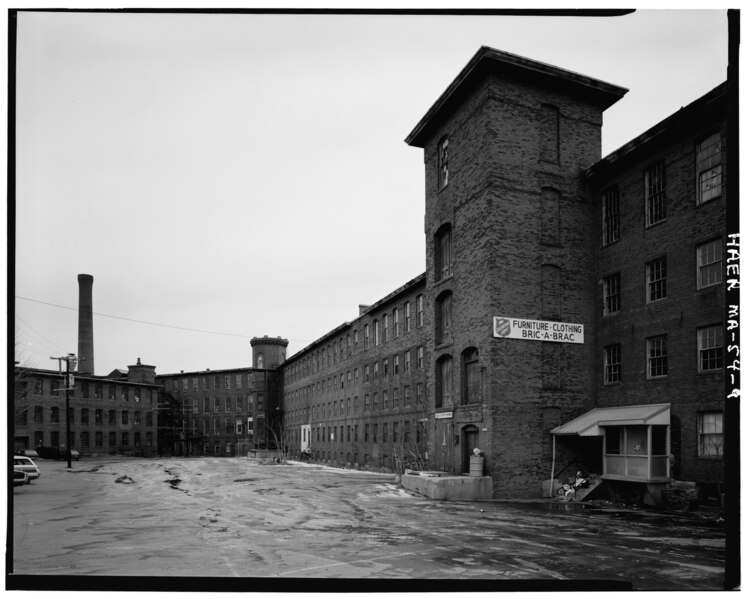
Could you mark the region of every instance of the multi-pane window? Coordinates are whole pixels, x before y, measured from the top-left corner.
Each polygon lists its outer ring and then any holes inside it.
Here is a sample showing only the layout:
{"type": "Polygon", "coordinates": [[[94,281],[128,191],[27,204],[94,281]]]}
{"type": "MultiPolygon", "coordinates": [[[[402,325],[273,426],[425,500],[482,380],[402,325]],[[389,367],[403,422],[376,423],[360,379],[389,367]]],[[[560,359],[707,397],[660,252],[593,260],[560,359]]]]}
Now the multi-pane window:
{"type": "Polygon", "coordinates": [[[406,372],[410,372],[411,370],[411,352],[412,351],[408,350],[405,353],[405,360],[404,371],[406,372]]]}
{"type": "Polygon", "coordinates": [[[370,345],[370,328],[368,324],[367,324],[365,325],[364,326],[364,349],[368,349],[370,345]]]}
{"type": "Polygon", "coordinates": [[[667,339],[666,335],[660,335],[647,339],[647,366],[648,378],[655,378],[667,376],[668,372],[668,364],[667,339]]]}
{"type": "Polygon", "coordinates": [[[619,239],[620,231],[620,213],[619,190],[616,185],[605,191],[602,195],[602,210],[603,232],[603,245],[611,244],[619,239]]]}
{"type": "Polygon", "coordinates": [[[141,415],[139,411],[134,411],[133,416],[133,422],[136,426],[137,425],[141,424],[141,415]]]}
{"type": "Polygon", "coordinates": [[[231,412],[232,410],[232,397],[230,396],[226,396],[225,399],[225,412],[231,412]]]}
{"type": "Polygon", "coordinates": [[[95,412],[95,424],[98,425],[102,425],[103,423],[103,410],[101,409],[96,409],[95,412]]]}
{"type": "Polygon", "coordinates": [[[448,137],[444,137],[439,142],[437,151],[438,169],[438,188],[442,189],[448,185],[449,175],[448,137]]]}
{"type": "Polygon", "coordinates": [[[418,295],[416,298],[416,327],[421,327],[423,324],[423,312],[424,308],[423,301],[423,295],[418,295]]]}
{"type": "Polygon", "coordinates": [[[219,397],[215,397],[214,400],[214,412],[220,412],[220,408],[221,402],[219,397]]]}
{"type": "Polygon", "coordinates": [[[43,422],[43,407],[41,406],[35,406],[34,409],[34,423],[37,424],[42,424],[43,422]]]}
{"type": "Polygon", "coordinates": [[[476,403],[480,401],[480,387],[478,365],[479,367],[479,354],[477,348],[469,348],[462,353],[462,404],[476,403]]]}
{"type": "Polygon", "coordinates": [[[112,385],[111,384],[108,388],[108,396],[109,400],[116,400],[116,387],[112,385]]]}
{"type": "Polygon", "coordinates": [[[447,343],[451,338],[452,310],[452,293],[447,291],[438,296],[436,300],[436,344],[447,343]]]}
{"type": "Polygon", "coordinates": [[[399,370],[400,364],[399,354],[397,354],[393,356],[393,370],[395,375],[399,374],[399,370]]]}
{"type": "Polygon", "coordinates": [[[53,423],[59,423],[59,408],[55,407],[52,407],[50,411],[50,421],[53,423]]]}
{"type": "Polygon", "coordinates": [[[96,384],[94,388],[94,398],[97,399],[103,399],[103,385],[100,384],[96,384]]]}
{"type": "Polygon", "coordinates": [[[88,424],[89,422],[89,409],[87,408],[82,408],[81,411],[81,423],[84,424],[88,424]]]}
{"type": "Polygon", "coordinates": [[[720,325],[714,325],[697,329],[698,361],[698,368],[699,372],[704,372],[718,370],[723,367],[723,327],[720,325]]]}
{"type": "Polygon", "coordinates": [[[37,378],[34,383],[34,394],[37,395],[42,395],[43,393],[43,379],[37,378]]]}
{"type": "Polygon", "coordinates": [[[667,268],[666,257],[661,257],[646,263],[647,291],[647,302],[653,302],[667,297],[667,268]]]}
{"type": "Polygon", "coordinates": [[[698,245],[696,249],[697,259],[697,284],[698,288],[702,288],[721,283],[722,279],[722,243],[720,239],[717,239],[698,245]]]}
{"type": "Polygon", "coordinates": [[[436,394],[435,405],[437,408],[446,405],[450,405],[451,401],[453,384],[452,380],[452,358],[449,356],[443,356],[436,362],[436,394]]]}
{"type": "Polygon", "coordinates": [[[698,457],[719,457],[723,455],[723,412],[719,411],[709,411],[698,413],[698,457]]]}
{"type": "Polygon", "coordinates": [[[604,307],[604,314],[607,315],[619,312],[621,308],[621,280],[620,273],[616,273],[603,278],[603,285],[604,307]]]}
{"type": "Polygon", "coordinates": [[[126,387],[121,389],[121,399],[124,401],[129,401],[129,388],[126,387]]]}
{"type": "Polygon", "coordinates": [[[424,348],[425,347],[421,346],[417,348],[417,369],[422,370],[424,366],[424,348]]]}
{"type": "Polygon", "coordinates": [[[644,171],[644,187],[646,214],[646,225],[651,226],[666,219],[665,182],[665,173],[663,161],[658,161],[644,171]]]}
{"type": "Polygon", "coordinates": [[[375,346],[379,346],[381,342],[380,333],[380,327],[379,322],[378,320],[374,320],[374,344],[375,346]]]}
{"type": "Polygon", "coordinates": [[[52,395],[58,395],[59,393],[60,385],[60,381],[56,380],[52,380],[50,383],[50,390],[52,395]]]}
{"type": "Polygon", "coordinates": [[[452,258],[451,254],[452,238],[451,226],[445,223],[437,232],[434,240],[435,274],[436,280],[441,280],[451,275],[452,267],[452,258]]]}
{"type": "Polygon", "coordinates": [[[231,389],[231,377],[230,375],[226,375],[224,378],[224,383],[226,391],[231,389]]]}
{"type": "Polygon", "coordinates": [[[370,380],[370,365],[365,365],[364,368],[364,383],[368,383],[370,380]]]}
{"type": "Polygon", "coordinates": [[[604,347],[604,380],[605,384],[616,383],[621,381],[621,344],[613,344],[608,346],[604,347]]]}
{"type": "Polygon", "coordinates": [[[398,308],[394,308],[393,313],[393,322],[394,334],[394,338],[397,338],[399,335],[399,310],[398,308]]]}
{"type": "Polygon", "coordinates": [[[701,204],[721,196],[722,178],[721,153],[721,142],[719,133],[715,133],[704,140],[696,147],[697,175],[697,203],[701,204]]]}
{"type": "Polygon", "coordinates": [[[109,410],[108,415],[108,425],[112,425],[116,424],[116,411],[114,410],[109,410]]]}
{"type": "Polygon", "coordinates": [[[129,424],[129,412],[125,410],[121,412],[121,423],[124,425],[129,424]]]}
{"type": "Polygon", "coordinates": [[[382,318],[382,322],[383,336],[382,341],[385,342],[388,340],[389,332],[389,313],[385,313],[382,318]]]}
{"type": "Polygon", "coordinates": [[[379,375],[379,362],[375,362],[374,364],[373,371],[373,377],[374,379],[378,379],[379,375]]]}
{"type": "Polygon", "coordinates": [[[219,389],[220,387],[220,376],[216,375],[214,377],[214,389],[219,389]]]}
{"type": "Polygon", "coordinates": [[[405,332],[410,332],[411,328],[411,307],[409,301],[404,304],[405,318],[405,332]]]}

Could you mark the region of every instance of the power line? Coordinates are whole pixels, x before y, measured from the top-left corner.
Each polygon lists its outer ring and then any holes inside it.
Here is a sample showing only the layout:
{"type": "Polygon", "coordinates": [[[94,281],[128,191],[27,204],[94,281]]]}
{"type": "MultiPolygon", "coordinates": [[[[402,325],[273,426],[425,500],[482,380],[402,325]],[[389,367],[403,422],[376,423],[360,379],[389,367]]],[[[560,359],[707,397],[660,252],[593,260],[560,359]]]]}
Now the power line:
{"type": "MultiPolygon", "coordinates": [[[[237,334],[183,327],[161,323],[141,320],[136,319],[93,312],[92,314],[103,317],[150,325],[182,330],[186,331],[210,334],[236,337],[247,338],[251,338],[255,336],[249,335],[237,334]]],[[[15,298],[37,303],[78,312],[78,308],[74,308],[34,299],[18,296],[14,296],[15,298]]]]}

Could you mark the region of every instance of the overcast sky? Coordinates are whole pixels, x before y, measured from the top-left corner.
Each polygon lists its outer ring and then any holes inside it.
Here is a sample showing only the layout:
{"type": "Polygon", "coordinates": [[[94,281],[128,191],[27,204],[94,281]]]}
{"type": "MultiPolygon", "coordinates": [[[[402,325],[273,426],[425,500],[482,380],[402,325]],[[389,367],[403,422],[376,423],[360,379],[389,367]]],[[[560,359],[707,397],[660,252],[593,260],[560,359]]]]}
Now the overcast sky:
{"type": "Polygon", "coordinates": [[[93,275],[95,372],[101,376],[137,361],[157,366],[157,373],[250,366],[252,336],[282,336],[290,340],[289,356],[358,313],[358,305],[375,302],[425,270],[423,151],[402,141],[482,44],[511,52],[628,88],[630,92],[604,115],[603,150],[605,155],[725,80],[728,42],[726,10],[659,10],[613,18],[441,16],[20,13],[18,20],[17,81],[16,359],[29,366],[57,368],[48,357],[77,352],[78,273],[93,275]]]}

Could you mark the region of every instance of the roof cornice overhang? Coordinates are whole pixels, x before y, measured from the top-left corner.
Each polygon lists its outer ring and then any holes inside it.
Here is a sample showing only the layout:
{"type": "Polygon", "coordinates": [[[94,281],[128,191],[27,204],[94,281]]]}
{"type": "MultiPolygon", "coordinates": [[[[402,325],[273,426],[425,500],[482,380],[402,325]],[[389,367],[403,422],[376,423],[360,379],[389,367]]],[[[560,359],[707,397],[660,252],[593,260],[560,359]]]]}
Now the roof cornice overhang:
{"type": "Polygon", "coordinates": [[[554,66],[517,55],[482,46],[407,137],[405,141],[409,145],[422,148],[447,116],[454,111],[485,78],[495,75],[543,86],[581,98],[588,102],[598,106],[603,110],[615,103],[627,93],[627,89],[554,66]]]}
{"type": "Polygon", "coordinates": [[[649,154],[656,149],[683,136],[691,136],[695,130],[702,128],[704,124],[721,119],[726,120],[728,82],[724,82],[701,97],[677,111],[597,162],[585,171],[585,176],[592,185],[605,180],[638,159],[642,152],[649,154]]]}

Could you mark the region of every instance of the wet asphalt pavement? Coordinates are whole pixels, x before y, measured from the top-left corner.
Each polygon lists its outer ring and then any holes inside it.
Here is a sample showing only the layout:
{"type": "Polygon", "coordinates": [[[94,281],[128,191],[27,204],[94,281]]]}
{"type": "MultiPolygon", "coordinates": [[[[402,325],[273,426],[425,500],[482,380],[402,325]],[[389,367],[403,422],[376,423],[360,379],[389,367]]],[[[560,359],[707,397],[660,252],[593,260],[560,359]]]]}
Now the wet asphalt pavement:
{"type": "Polygon", "coordinates": [[[13,490],[13,573],[32,576],[207,577],[310,579],[355,579],[365,587],[364,580],[411,579],[482,581],[542,581],[547,584],[586,580],[594,589],[594,581],[626,584],[637,590],[721,590],[724,583],[724,526],[713,518],[544,502],[440,502],[411,494],[396,485],[392,475],[342,470],[307,464],[261,465],[243,458],[98,459],[84,458],[68,471],[66,463],[39,459],[41,479],[13,490]]]}

